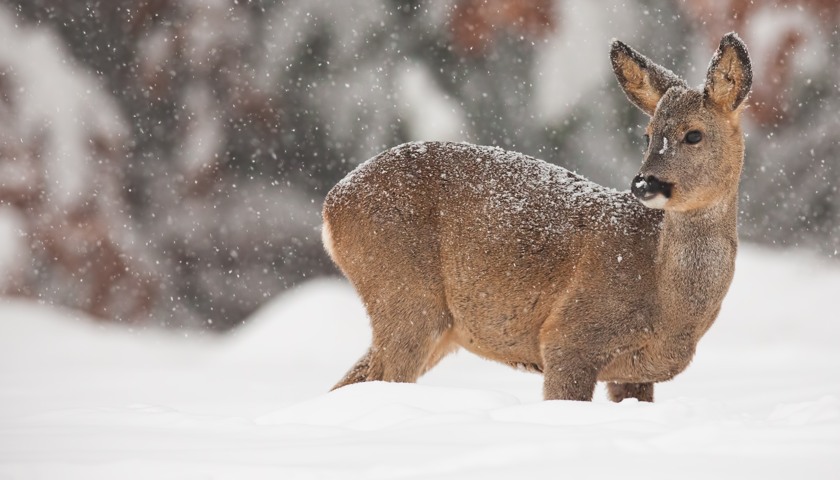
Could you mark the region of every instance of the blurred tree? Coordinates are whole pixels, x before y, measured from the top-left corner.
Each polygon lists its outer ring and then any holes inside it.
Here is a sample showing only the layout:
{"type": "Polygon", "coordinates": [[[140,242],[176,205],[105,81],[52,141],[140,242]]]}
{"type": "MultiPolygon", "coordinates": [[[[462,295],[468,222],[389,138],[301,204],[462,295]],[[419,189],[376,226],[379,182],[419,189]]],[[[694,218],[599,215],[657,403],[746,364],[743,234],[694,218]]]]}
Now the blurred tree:
{"type": "Polygon", "coordinates": [[[4,0],[0,10],[4,43],[17,46],[0,55],[0,172],[15,172],[0,184],[0,201],[18,212],[15,228],[26,232],[25,260],[8,267],[0,284],[6,291],[82,308],[107,318],[219,329],[234,327],[269,297],[309,277],[336,272],[319,245],[320,203],[326,191],[355,165],[382,150],[406,140],[434,139],[463,140],[514,149],[574,168],[602,183],[623,189],[641,160],[639,135],[646,119],[616,89],[605,53],[608,39],[616,35],[693,81],[702,79],[709,53],[723,33],[732,29],[742,32],[755,58],[756,74],[744,185],[743,234],[750,239],[783,245],[816,245],[832,254],[839,246],[838,147],[838,6],[829,1],[719,2],[669,2],[642,0],[606,5],[578,0],[407,0],[278,0],[274,1],[200,0],[4,0]],[[31,85],[50,101],[28,101],[19,88],[27,67],[60,87],[31,85]],[[52,110],[61,99],[83,99],[60,106],[71,113],[60,118],[52,110]],[[42,34],[41,49],[13,55],[42,34]]]}
{"type": "Polygon", "coordinates": [[[840,245],[840,197],[837,186],[840,172],[836,159],[840,157],[840,115],[840,97],[836,87],[840,82],[840,58],[836,54],[840,41],[840,3],[832,0],[776,0],[772,2],[752,2],[739,0],[717,2],[705,1],[679,3],[705,47],[717,43],[716,32],[738,30],[752,50],[755,80],[747,113],[753,123],[749,130],[747,159],[742,191],[745,198],[743,204],[742,233],[749,239],[781,246],[805,245],[835,256],[840,245]]]}

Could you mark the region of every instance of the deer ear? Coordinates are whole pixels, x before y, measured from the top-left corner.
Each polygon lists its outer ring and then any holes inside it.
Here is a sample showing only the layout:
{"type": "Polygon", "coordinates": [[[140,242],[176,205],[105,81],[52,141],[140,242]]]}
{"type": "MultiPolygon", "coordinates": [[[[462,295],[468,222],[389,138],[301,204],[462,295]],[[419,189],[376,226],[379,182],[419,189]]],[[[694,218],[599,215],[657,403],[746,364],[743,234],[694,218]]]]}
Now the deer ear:
{"type": "Polygon", "coordinates": [[[717,50],[711,60],[704,87],[704,98],[707,104],[713,105],[726,112],[731,112],[737,109],[748,95],[751,88],[752,80],[751,64],[746,46],[736,33],[732,32],[723,37],[717,50]]]}
{"type": "Polygon", "coordinates": [[[676,86],[687,88],[686,83],[669,70],[654,63],[625,44],[617,40],[612,40],[610,56],[613,69],[619,84],[630,101],[648,115],[652,117],[660,99],[670,87],[676,86]]]}

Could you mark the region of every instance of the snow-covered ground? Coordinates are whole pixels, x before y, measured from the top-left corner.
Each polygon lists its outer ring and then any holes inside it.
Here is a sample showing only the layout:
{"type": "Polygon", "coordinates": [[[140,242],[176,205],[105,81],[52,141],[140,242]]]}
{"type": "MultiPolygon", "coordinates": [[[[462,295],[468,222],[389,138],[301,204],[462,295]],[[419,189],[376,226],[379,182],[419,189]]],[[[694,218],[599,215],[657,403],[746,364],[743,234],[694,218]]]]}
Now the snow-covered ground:
{"type": "Polygon", "coordinates": [[[541,377],[482,360],[463,352],[448,358],[416,385],[371,383],[325,393],[366,348],[369,332],[364,312],[350,287],[338,280],[317,280],[279,298],[259,312],[250,323],[226,338],[96,325],[69,312],[21,302],[0,303],[0,478],[93,478],[450,479],[569,478],[840,478],[840,266],[805,254],[744,247],[739,257],[735,282],[716,325],[702,341],[693,365],[673,381],[657,386],[655,405],[631,401],[611,405],[599,389],[594,403],[541,402],[541,377]]]}

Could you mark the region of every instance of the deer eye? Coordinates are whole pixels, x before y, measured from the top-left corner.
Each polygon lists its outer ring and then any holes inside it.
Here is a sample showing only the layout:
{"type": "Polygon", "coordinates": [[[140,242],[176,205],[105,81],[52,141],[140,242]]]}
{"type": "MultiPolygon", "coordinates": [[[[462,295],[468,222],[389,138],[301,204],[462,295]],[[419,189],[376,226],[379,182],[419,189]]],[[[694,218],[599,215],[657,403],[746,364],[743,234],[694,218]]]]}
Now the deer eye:
{"type": "Polygon", "coordinates": [[[685,142],[689,144],[696,144],[701,141],[703,136],[701,131],[696,130],[692,130],[687,132],[685,136],[685,142]]]}

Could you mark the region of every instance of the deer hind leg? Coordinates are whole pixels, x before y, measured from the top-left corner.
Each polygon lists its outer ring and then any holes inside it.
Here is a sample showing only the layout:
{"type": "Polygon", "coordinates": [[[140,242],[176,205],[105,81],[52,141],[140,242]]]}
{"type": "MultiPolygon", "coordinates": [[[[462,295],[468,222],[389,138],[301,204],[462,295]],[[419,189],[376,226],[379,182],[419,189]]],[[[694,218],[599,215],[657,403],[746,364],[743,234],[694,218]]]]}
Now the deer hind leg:
{"type": "Polygon", "coordinates": [[[428,294],[390,295],[367,303],[373,331],[373,340],[370,349],[332,389],[351,384],[369,381],[414,382],[454,348],[449,333],[452,323],[451,316],[439,296],[428,294]]]}
{"type": "Polygon", "coordinates": [[[347,385],[368,381],[381,380],[381,378],[373,378],[370,369],[370,362],[372,355],[372,346],[354,365],[345,375],[331,390],[337,389],[347,385]]]}
{"type": "Polygon", "coordinates": [[[607,387],[609,398],[614,402],[620,402],[627,398],[635,398],[643,402],[653,402],[653,383],[621,383],[609,382],[607,387]]]}

